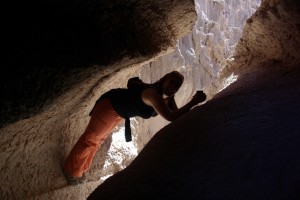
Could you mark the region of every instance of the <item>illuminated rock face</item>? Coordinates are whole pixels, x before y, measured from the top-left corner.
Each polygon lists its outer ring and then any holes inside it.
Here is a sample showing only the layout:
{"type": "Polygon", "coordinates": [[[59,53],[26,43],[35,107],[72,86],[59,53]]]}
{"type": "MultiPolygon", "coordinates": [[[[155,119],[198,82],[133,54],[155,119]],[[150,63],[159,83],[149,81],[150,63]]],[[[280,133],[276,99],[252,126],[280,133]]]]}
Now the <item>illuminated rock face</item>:
{"type": "Polygon", "coordinates": [[[134,1],[96,1],[92,0],[82,1],[63,1],[29,2],[11,6],[10,16],[13,23],[2,29],[12,32],[6,39],[8,58],[7,66],[1,75],[1,91],[4,90],[1,100],[1,114],[0,171],[0,199],[23,199],[34,197],[41,199],[84,199],[106,178],[127,166],[138,153],[131,143],[125,143],[123,130],[108,138],[97,153],[88,175],[89,183],[83,186],[75,187],[68,187],[61,169],[64,160],[84,130],[89,120],[88,115],[94,104],[101,94],[115,87],[125,87],[128,79],[138,74],[140,67],[154,57],[171,51],[176,44],[177,40],[191,31],[196,19],[194,0],[175,0],[154,1],[150,0],[134,1]]]}
{"type": "Polygon", "coordinates": [[[184,116],[157,132],[136,158],[128,167],[109,178],[93,192],[88,200],[101,199],[224,199],[281,199],[291,199],[295,200],[299,198],[300,162],[299,130],[300,94],[300,70],[299,65],[292,68],[272,65],[270,69],[253,70],[252,74],[256,79],[251,76],[242,77],[205,104],[194,109],[184,116]]]}
{"type": "Polygon", "coordinates": [[[238,80],[223,90],[203,105],[198,107],[179,119],[163,128],[150,140],[137,157],[127,168],[108,179],[91,194],[88,200],[97,199],[221,199],[299,199],[300,161],[299,131],[300,93],[300,53],[297,49],[300,43],[299,15],[300,7],[299,2],[291,1],[263,1],[261,7],[247,22],[241,39],[238,43],[232,58],[228,60],[217,81],[220,85],[230,74],[234,73],[238,80]]]}
{"type": "Polygon", "coordinates": [[[169,0],[158,1],[144,0],[140,1],[134,0],[122,0],[102,1],[96,0],[76,1],[62,0],[60,1],[46,1],[42,2],[34,1],[15,3],[7,2],[4,14],[8,16],[3,25],[3,41],[2,46],[5,51],[4,57],[1,61],[1,77],[0,81],[2,94],[0,114],[4,117],[0,121],[0,126],[32,116],[40,112],[44,105],[50,105],[55,98],[81,82],[85,82],[89,75],[97,72],[86,70],[94,65],[100,65],[95,69],[110,68],[102,74],[98,75],[99,79],[104,76],[110,74],[117,69],[147,61],[151,58],[170,51],[175,46],[178,39],[190,32],[196,19],[196,12],[193,0],[177,0],[173,1],[169,0]],[[131,58],[130,62],[123,62],[131,58]]]}
{"type": "MultiPolygon", "coordinates": [[[[58,97],[40,113],[30,118],[13,123],[1,129],[0,159],[1,199],[22,199],[32,197],[43,199],[85,199],[104,179],[128,166],[126,169],[109,179],[95,191],[93,195],[103,199],[123,198],[132,199],[165,199],[170,198],[193,199],[206,198],[223,199],[296,199],[297,186],[299,182],[299,124],[298,119],[299,107],[299,50],[299,2],[266,0],[255,15],[245,23],[246,18],[252,14],[260,2],[247,1],[198,1],[197,11],[202,20],[198,20],[191,34],[180,41],[174,53],[162,58],[156,53],[139,56],[130,55],[105,68],[91,67],[80,73],[80,79],[73,79],[73,87],[58,97]],[[141,66],[146,66],[154,60],[151,64],[153,71],[145,77],[146,70],[141,73],[145,81],[153,81],[171,69],[165,66],[176,64],[175,68],[185,74],[187,83],[179,98],[179,102],[184,103],[196,89],[204,89],[212,99],[158,132],[149,143],[154,131],[145,126],[136,126],[139,135],[134,136],[135,143],[126,144],[123,140],[122,127],[102,145],[96,156],[88,177],[89,183],[76,187],[68,187],[61,171],[62,162],[83,131],[89,119],[88,114],[94,103],[103,92],[116,87],[124,87],[128,78],[139,74],[141,66]],[[232,73],[237,76],[237,81],[213,97],[221,89],[232,73]],[[148,144],[133,162],[129,165],[146,143],[148,144]],[[200,70],[203,77],[197,79],[200,70]],[[164,68],[159,72],[158,67],[164,68]]],[[[174,38],[165,47],[174,45],[176,40],[189,32],[194,22],[193,1],[185,1],[184,8],[180,10],[182,1],[162,1],[160,5],[166,11],[172,31],[165,33],[174,38]]],[[[150,13],[155,13],[157,6],[146,6],[150,13]]],[[[151,18],[148,12],[142,12],[143,16],[151,18]]],[[[161,47],[163,53],[169,51],[161,47]]]]}
{"type": "MultiPolygon", "coordinates": [[[[195,1],[197,14],[198,17],[192,32],[179,41],[174,52],[165,56],[163,56],[152,62],[144,66],[141,71],[141,78],[147,82],[154,82],[167,73],[173,70],[177,70],[183,74],[185,78],[184,84],[176,95],[176,100],[179,106],[183,105],[194,95],[197,90],[203,90],[207,95],[209,99],[231,82],[231,75],[225,80],[221,80],[219,75],[222,70],[233,57],[236,45],[241,37],[247,19],[256,11],[260,4],[260,0],[254,1],[204,1],[195,1]]],[[[143,130],[144,134],[138,137],[138,149],[141,150],[148,142],[154,134],[169,122],[160,117],[156,117],[149,120],[143,120],[139,119],[140,123],[138,128],[143,130]]]]}

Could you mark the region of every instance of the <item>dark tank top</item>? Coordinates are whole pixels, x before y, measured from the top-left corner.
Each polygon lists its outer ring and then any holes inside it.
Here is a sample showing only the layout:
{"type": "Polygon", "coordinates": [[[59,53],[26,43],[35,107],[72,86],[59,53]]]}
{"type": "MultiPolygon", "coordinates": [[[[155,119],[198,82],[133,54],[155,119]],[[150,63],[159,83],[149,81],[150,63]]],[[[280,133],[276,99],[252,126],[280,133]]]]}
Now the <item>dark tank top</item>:
{"type": "MultiPolygon", "coordinates": [[[[96,103],[102,99],[108,98],[116,112],[123,118],[125,119],[125,136],[126,142],[130,142],[132,140],[131,133],[130,122],[130,118],[139,116],[145,119],[156,116],[157,114],[153,108],[144,103],[141,96],[143,91],[148,88],[155,88],[162,96],[163,92],[157,84],[146,84],[141,81],[137,76],[128,80],[127,87],[129,88],[121,88],[113,89],[105,93],[98,99],[96,103]]],[[[92,114],[93,110],[89,113],[92,114]]]]}
{"type": "Polygon", "coordinates": [[[127,142],[132,141],[131,131],[130,124],[130,118],[138,116],[142,118],[147,119],[151,117],[156,116],[157,114],[153,108],[153,107],[146,105],[143,101],[141,97],[142,92],[146,89],[151,87],[157,89],[162,95],[162,92],[157,88],[153,85],[142,84],[133,87],[127,88],[121,88],[113,89],[105,93],[98,99],[96,103],[102,99],[106,98],[110,99],[112,105],[115,110],[121,117],[125,119],[125,138],[127,142]]]}
{"type": "Polygon", "coordinates": [[[127,89],[123,88],[113,89],[103,94],[99,100],[105,98],[109,98],[113,107],[118,114],[123,118],[129,118],[138,116],[142,118],[147,119],[151,117],[155,114],[153,107],[146,105],[143,101],[141,97],[142,92],[147,88],[145,87],[134,87],[136,88],[131,88],[127,89]]]}

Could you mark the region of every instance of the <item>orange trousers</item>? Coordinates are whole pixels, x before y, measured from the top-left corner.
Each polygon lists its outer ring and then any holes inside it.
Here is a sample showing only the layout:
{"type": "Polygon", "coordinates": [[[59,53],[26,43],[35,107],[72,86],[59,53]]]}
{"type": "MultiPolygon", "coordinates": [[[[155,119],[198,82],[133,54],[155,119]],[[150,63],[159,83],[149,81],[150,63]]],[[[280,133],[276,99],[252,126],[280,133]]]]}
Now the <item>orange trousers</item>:
{"type": "Polygon", "coordinates": [[[111,104],[109,99],[103,99],[96,104],[94,108],[88,125],[85,131],[74,146],[67,158],[64,164],[64,170],[67,175],[74,177],[81,177],[83,173],[87,172],[90,167],[96,152],[100,147],[103,142],[117,125],[121,123],[123,120],[115,111],[111,104]]]}

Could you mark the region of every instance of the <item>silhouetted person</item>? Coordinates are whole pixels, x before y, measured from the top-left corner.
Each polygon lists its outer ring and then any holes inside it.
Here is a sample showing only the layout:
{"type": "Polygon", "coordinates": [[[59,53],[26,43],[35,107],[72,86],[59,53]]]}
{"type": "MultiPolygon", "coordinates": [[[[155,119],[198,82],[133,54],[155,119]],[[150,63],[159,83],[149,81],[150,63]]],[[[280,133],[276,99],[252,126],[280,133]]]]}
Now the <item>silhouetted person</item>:
{"type": "Polygon", "coordinates": [[[164,76],[158,81],[152,84],[148,84],[143,82],[137,77],[128,80],[127,88],[112,89],[101,96],[97,101],[90,114],[91,118],[89,123],[84,133],[79,139],[71,151],[65,162],[63,169],[69,185],[75,185],[86,182],[85,174],[89,169],[96,152],[100,147],[103,142],[117,125],[121,123],[125,118],[125,135],[126,141],[131,141],[130,118],[138,116],[147,119],[158,114],[168,121],[173,121],[188,111],[194,106],[206,99],[206,95],[202,91],[198,91],[188,103],[182,107],[178,109],[175,101],[174,96],[181,86],[184,80],[183,75],[176,71],[172,71],[164,76]]]}

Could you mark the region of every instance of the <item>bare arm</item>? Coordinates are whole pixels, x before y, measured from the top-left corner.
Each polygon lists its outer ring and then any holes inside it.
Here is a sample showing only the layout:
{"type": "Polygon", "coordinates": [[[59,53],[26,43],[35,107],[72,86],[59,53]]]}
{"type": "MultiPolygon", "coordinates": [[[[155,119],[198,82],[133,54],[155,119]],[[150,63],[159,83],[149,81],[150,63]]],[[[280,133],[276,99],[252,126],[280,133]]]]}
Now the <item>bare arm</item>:
{"type": "Polygon", "coordinates": [[[178,110],[178,107],[175,101],[175,100],[174,96],[169,96],[171,97],[168,97],[164,99],[165,103],[170,110],[174,112],[174,111],[178,110]]]}
{"type": "Polygon", "coordinates": [[[161,95],[153,88],[149,88],[142,92],[142,99],[144,103],[148,105],[153,107],[156,112],[164,118],[169,121],[173,121],[179,117],[180,116],[187,112],[194,106],[198,104],[198,103],[205,100],[205,98],[203,99],[203,94],[200,99],[200,96],[196,94],[192,99],[192,100],[182,107],[173,111],[170,110],[165,103],[165,102],[161,95]]]}

